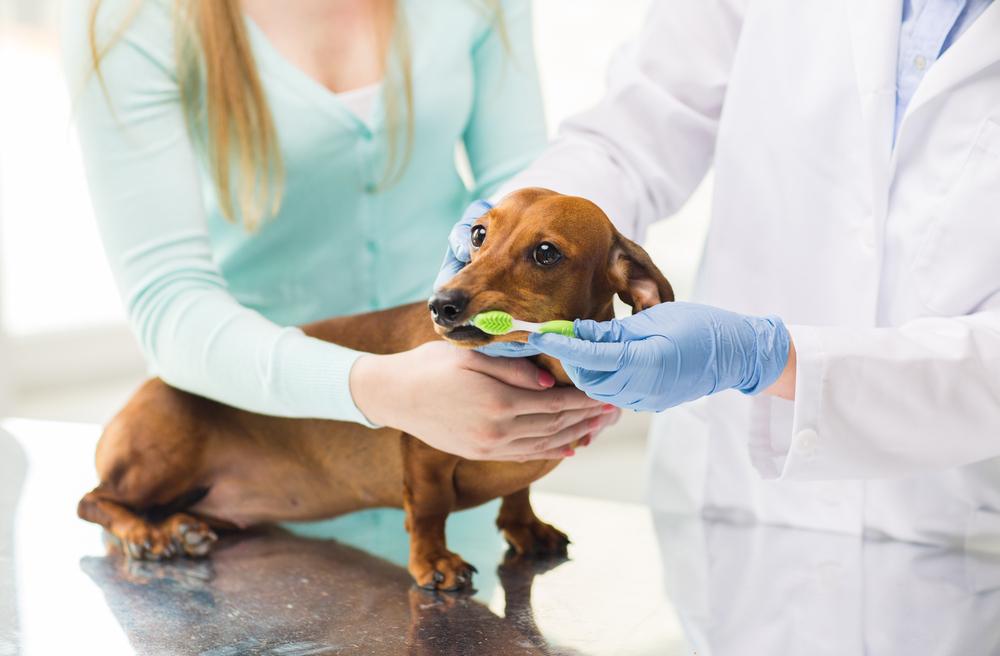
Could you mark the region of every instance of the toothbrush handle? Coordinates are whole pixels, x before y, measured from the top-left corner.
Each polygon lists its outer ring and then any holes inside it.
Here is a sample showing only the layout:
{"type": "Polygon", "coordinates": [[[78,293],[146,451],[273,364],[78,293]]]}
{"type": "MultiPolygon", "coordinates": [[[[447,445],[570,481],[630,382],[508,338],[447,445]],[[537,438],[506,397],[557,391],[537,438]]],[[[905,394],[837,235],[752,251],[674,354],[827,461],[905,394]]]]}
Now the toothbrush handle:
{"type": "Polygon", "coordinates": [[[546,333],[555,333],[563,335],[570,338],[576,338],[577,336],[574,329],[574,322],[563,320],[556,320],[545,323],[536,331],[541,334],[546,333]]]}

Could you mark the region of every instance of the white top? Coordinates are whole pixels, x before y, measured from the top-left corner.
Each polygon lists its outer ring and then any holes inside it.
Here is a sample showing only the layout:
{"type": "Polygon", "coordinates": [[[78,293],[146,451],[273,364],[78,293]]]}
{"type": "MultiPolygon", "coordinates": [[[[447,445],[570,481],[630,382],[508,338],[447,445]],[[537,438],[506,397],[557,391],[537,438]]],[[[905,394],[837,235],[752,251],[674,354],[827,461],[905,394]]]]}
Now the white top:
{"type": "Polygon", "coordinates": [[[382,89],[382,81],[373,84],[336,94],[337,98],[357,117],[366,124],[371,124],[372,112],[374,104],[382,89]]]}

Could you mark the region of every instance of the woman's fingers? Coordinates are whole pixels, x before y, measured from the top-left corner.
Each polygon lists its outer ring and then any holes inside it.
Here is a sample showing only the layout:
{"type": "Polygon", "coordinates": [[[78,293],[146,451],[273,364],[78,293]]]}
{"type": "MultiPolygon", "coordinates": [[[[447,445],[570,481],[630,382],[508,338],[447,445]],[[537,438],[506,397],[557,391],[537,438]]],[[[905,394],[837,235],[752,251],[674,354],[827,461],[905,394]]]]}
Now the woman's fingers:
{"type": "Polygon", "coordinates": [[[526,390],[538,391],[552,387],[555,381],[550,373],[542,370],[529,360],[525,358],[495,358],[473,351],[462,351],[462,364],[466,369],[489,376],[505,384],[526,390]]]}
{"type": "Polygon", "coordinates": [[[474,460],[518,459],[563,456],[559,449],[601,428],[607,421],[602,403],[573,388],[553,388],[554,378],[525,359],[497,359],[435,341],[401,354],[359,357],[351,372],[351,391],[357,406],[371,422],[404,430],[440,450],[474,460]]]}
{"type": "Polygon", "coordinates": [[[600,422],[598,427],[593,432],[591,442],[597,439],[601,431],[602,431],[609,426],[614,425],[620,419],[622,411],[621,409],[607,404],[604,409],[608,410],[599,417],[600,422]]]}
{"type": "Polygon", "coordinates": [[[552,388],[555,381],[551,373],[540,369],[526,358],[493,358],[474,352],[467,352],[465,366],[469,369],[489,376],[500,382],[517,389],[509,389],[507,394],[498,397],[497,401],[502,406],[499,411],[508,411],[512,415],[555,414],[570,410],[599,407],[601,402],[590,398],[583,392],[572,387],[552,388]],[[540,394],[539,390],[547,390],[540,394]]]}
{"type": "MultiPolygon", "coordinates": [[[[548,436],[521,438],[513,441],[504,450],[503,457],[515,460],[528,460],[567,457],[573,455],[571,451],[575,448],[588,446],[596,435],[606,426],[614,423],[620,415],[620,410],[612,406],[603,405],[595,409],[584,411],[579,420],[548,436]]],[[[535,417],[528,420],[534,421],[535,417]]]]}
{"type": "MultiPolygon", "coordinates": [[[[521,456],[539,457],[539,454],[558,449],[600,427],[602,415],[608,413],[603,403],[588,404],[588,407],[572,409],[548,414],[544,413],[516,416],[497,422],[492,422],[488,429],[476,436],[477,447],[468,458],[479,460],[516,459],[521,456]]],[[[553,452],[545,457],[565,457],[553,452]]],[[[562,388],[550,392],[563,392],[562,388]]]]}
{"type": "Polygon", "coordinates": [[[534,414],[517,416],[512,422],[509,433],[511,437],[516,439],[531,438],[543,438],[555,435],[566,429],[591,419],[599,417],[605,413],[603,403],[579,409],[568,410],[553,414],[534,414]]]}
{"type": "Polygon", "coordinates": [[[513,441],[500,451],[496,459],[520,461],[543,459],[562,458],[572,455],[572,443],[583,439],[592,433],[600,421],[600,417],[589,417],[550,436],[542,437],[523,438],[513,441]]]}
{"type": "Polygon", "coordinates": [[[511,389],[509,393],[505,395],[502,402],[507,404],[512,414],[519,417],[534,415],[547,415],[551,417],[568,411],[601,408],[605,403],[588,397],[584,392],[572,387],[560,387],[546,390],[542,392],[536,392],[518,389],[511,389]]]}
{"type": "Polygon", "coordinates": [[[617,422],[621,415],[621,409],[605,404],[600,410],[600,414],[587,417],[575,425],[548,438],[524,438],[510,443],[514,453],[495,458],[504,461],[522,461],[542,459],[558,459],[573,456],[576,449],[588,447],[603,429],[617,422]],[[574,440],[579,440],[579,444],[573,445],[574,440]]]}

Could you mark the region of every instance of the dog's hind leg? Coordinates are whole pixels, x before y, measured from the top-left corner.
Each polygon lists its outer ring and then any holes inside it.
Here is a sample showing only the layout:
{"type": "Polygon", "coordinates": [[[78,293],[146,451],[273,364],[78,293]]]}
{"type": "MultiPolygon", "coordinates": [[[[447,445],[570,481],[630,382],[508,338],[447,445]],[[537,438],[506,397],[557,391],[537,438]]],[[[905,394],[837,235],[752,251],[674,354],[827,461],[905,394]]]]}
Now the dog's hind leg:
{"type": "Polygon", "coordinates": [[[501,508],[496,523],[497,527],[502,531],[507,541],[518,554],[527,554],[540,553],[565,555],[569,539],[564,533],[537,518],[530,504],[529,492],[530,488],[525,488],[503,497],[501,508]]]}
{"type": "Polygon", "coordinates": [[[121,541],[123,549],[130,557],[157,560],[185,552],[190,555],[205,555],[216,536],[207,525],[183,511],[205,496],[211,483],[205,472],[206,450],[211,442],[212,402],[172,389],[157,378],[145,384],[122,411],[109,423],[97,446],[96,465],[100,485],[80,501],[77,512],[81,518],[101,525],[121,541]]]}
{"type": "Polygon", "coordinates": [[[459,458],[432,448],[414,437],[404,434],[402,438],[404,477],[404,508],[406,512],[406,528],[410,535],[410,551],[409,570],[419,586],[430,589],[456,590],[471,585],[472,575],[476,570],[459,556],[447,549],[445,526],[448,516],[455,507],[456,495],[454,477],[459,458]]]}
{"type": "Polygon", "coordinates": [[[191,556],[205,556],[217,537],[207,524],[183,512],[171,513],[166,519],[155,524],[137,514],[122,504],[108,497],[98,488],[83,497],[78,506],[78,515],[84,520],[99,524],[118,539],[125,554],[135,559],[158,560],[185,553],[191,556]]]}

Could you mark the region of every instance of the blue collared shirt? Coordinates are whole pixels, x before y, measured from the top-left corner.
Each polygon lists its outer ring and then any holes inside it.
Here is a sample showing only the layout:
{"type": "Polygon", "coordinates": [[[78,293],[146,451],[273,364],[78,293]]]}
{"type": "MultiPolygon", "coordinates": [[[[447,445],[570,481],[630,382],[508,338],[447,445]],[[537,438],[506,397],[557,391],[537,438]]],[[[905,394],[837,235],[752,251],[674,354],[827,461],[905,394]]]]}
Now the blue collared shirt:
{"type": "Polygon", "coordinates": [[[894,140],[907,107],[922,79],[931,66],[988,7],[993,0],[904,0],[900,38],[897,77],[897,95],[894,136],[894,140]]]}

